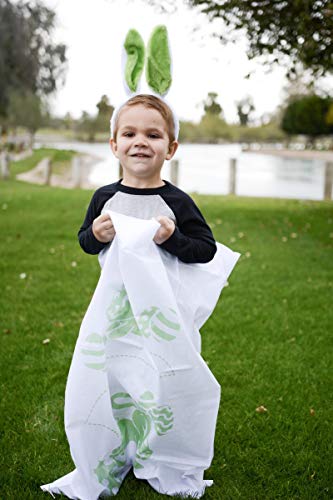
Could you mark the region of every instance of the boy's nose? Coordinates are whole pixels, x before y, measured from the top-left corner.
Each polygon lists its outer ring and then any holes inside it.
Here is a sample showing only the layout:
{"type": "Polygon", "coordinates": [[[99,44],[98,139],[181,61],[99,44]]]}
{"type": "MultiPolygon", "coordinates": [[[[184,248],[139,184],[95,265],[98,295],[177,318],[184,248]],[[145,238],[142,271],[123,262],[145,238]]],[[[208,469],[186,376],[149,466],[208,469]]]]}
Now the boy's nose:
{"type": "Polygon", "coordinates": [[[147,146],[148,144],[147,139],[144,135],[138,134],[135,138],[135,145],[142,146],[147,146]]]}

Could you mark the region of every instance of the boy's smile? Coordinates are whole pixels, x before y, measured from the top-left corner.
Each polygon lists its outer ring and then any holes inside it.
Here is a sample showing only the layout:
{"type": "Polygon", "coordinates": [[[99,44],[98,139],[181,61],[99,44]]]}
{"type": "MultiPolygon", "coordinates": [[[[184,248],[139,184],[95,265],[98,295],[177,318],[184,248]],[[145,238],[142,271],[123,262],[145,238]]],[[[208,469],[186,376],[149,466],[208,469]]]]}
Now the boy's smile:
{"type": "Polygon", "coordinates": [[[134,106],[125,108],[121,110],[118,122],[118,130],[115,142],[111,137],[110,142],[114,154],[119,159],[123,169],[124,175],[123,179],[125,184],[140,187],[149,187],[155,184],[161,185],[161,181],[160,172],[165,160],[171,159],[177,149],[178,143],[175,141],[170,144],[166,123],[161,115],[157,110],[139,104],[134,106]]]}

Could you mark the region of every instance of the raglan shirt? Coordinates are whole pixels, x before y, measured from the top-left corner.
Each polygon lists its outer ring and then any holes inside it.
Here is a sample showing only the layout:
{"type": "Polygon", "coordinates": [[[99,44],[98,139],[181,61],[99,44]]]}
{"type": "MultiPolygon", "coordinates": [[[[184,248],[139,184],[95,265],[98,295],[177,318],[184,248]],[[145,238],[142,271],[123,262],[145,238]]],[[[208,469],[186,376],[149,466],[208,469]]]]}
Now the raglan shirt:
{"type": "Polygon", "coordinates": [[[96,190],[88,207],[84,221],[78,233],[79,242],[83,250],[90,254],[97,254],[111,244],[99,242],[95,237],[92,230],[92,224],[95,218],[107,210],[112,210],[122,214],[145,219],[165,215],[174,221],[176,226],[172,236],[159,246],[185,263],[206,263],[213,259],[217,249],[215,240],[211,231],[202,214],[191,197],[168,181],[163,180],[164,185],[154,188],[135,188],[124,185],[121,179],[116,182],[102,187],[96,190]]]}

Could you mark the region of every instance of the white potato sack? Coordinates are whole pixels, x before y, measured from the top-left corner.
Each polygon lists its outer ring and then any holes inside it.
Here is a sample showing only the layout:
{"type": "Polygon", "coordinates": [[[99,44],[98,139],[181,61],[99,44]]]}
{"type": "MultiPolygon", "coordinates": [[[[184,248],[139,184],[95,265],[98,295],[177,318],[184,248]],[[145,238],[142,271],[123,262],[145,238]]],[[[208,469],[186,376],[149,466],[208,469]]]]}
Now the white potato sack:
{"type": "Polygon", "coordinates": [[[132,468],[137,478],[146,479],[153,488],[161,493],[199,498],[213,481],[203,479],[204,471],[210,466],[214,451],[214,437],[220,398],[220,386],[200,354],[200,328],[215,308],[219,295],[240,255],[219,243],[213,260],[205,264],[186,264],[156,245],[153,238],[160,225],[155,219],[144,220],[109,211],[117,234],[101,260],[102,268],[99,281],[81,326],[68,376],[65,395],[65,428],[75,469],[52,483],[41,486],[42,490],[52,493],[62,493],[71,499],[96,500],[100,496],[115,495],[128,471],[132,468]]]}

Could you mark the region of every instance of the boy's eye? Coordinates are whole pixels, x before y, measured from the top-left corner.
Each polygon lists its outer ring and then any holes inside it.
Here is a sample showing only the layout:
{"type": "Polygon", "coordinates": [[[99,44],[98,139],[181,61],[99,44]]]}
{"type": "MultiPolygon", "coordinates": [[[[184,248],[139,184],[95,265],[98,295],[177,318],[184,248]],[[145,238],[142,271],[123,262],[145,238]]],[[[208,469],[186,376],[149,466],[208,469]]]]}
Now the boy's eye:
{"type": "MultiPolygon", "coordinates": [[[[156,139],[160,138],[160,135],[157,133],[151,133],[147,134],[147,136],[152,139],[156,139]]],[[[128,132],[124,132],[123,135],[125,137],[132,137],[136,134],[132,131],[126,131],[128,132]]]]}

